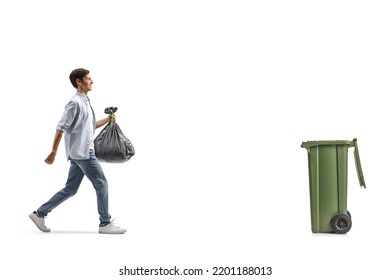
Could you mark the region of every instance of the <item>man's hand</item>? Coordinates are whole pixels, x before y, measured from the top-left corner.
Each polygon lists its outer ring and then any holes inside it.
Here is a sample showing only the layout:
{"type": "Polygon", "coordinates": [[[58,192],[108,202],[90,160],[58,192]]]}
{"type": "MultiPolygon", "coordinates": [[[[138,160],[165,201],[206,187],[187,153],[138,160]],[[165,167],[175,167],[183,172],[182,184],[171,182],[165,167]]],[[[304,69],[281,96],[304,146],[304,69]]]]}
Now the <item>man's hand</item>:
{"type": "Polygon", "coordinates": [[[45,160],[46,163],[48,164],[52,164],[54,162],[57,150],[63,134],[63,131],[59,130],[56,130],[56,132],[53,143],[52,151],[49,155],[45,160]]]}
{"type": "Polygon", "coordinates": [[[50,165],[54,162],[56,154],[53,150],[45,160],[46,163],[50,165]]]}
{"type": "MultiPolygon", "coordinates": [[[[99,128],[104,125],[108,123],[110,123],[111,119],[111,115],[108,115],[107,117],[96,122],[96,128],[99,128]]],[[[113,116],[113,121],[116,122],[116,117],[114,113],[113,116]]]]}

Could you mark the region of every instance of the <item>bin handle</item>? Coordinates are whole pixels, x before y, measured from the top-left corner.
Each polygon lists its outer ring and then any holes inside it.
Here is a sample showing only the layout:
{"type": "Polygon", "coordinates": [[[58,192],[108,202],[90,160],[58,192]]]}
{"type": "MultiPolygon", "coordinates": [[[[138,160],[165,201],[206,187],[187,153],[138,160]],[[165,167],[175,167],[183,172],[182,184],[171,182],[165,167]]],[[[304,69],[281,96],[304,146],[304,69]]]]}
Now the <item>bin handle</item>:
{"type": "Polygon", "coordinates": [[[366,186],[362,170],[360,158],[358,149],[357,140],[355,137],[353,140],[354,152],[355,164],[357,172],[360,185],[362,187],[366,188],[366,186]]]}

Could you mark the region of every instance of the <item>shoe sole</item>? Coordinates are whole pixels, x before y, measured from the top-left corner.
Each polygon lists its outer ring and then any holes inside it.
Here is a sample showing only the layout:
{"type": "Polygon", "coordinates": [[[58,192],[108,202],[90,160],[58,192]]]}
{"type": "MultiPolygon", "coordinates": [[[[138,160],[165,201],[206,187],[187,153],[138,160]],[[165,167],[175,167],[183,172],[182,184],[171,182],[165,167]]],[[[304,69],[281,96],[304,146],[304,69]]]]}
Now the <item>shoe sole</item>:
{"type": "Polygon", "coordinates": [[[29,217],[33,222],[36,226],[37,228],[43,232],[50,232],[50,230],[51,229],[47,228],[46,229],[39,226],[39,225],[32,216],[32,215],[36,215],[34,214],[30,214],[29,217]]]}
{"type": "Polygon", "coordinates": [[[126,233],[126,231],[122,232],[100,232],[99,230],[99,234],[122,234],[126,233]]]}

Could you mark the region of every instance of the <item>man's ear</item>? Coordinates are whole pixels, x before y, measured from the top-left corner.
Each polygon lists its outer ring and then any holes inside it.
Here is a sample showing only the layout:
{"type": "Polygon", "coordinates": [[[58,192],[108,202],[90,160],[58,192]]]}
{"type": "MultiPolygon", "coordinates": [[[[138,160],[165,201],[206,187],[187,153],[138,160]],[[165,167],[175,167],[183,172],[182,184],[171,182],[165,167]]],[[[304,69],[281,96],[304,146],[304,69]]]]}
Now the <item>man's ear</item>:
{"type": "Polygon", "coordinates": [[[78,87],[81,83],[81,80],[80,79],[76,79],[76,83],[78,87]]]}

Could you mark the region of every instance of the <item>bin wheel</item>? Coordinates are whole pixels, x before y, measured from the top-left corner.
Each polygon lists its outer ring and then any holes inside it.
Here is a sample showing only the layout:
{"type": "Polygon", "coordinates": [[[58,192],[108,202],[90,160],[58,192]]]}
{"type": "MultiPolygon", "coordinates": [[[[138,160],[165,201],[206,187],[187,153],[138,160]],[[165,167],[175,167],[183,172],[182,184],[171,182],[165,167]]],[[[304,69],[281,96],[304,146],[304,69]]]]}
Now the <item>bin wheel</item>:
{"type": "Polygon", "coordinates": [[[351,229],[352,225],[352,221],[349,215],[345,214],[336,214],[331,220],[331,226],[334,232],[338,234],[344,234],[348,232],[351,229]]]}
{"type": "Polygon", "coordinates": [[[347,209],[347,214],[351,219],[351,214],[347,209]]]}

